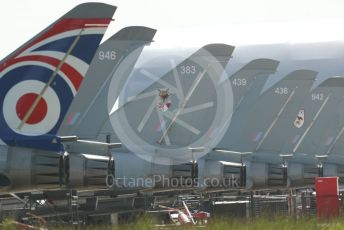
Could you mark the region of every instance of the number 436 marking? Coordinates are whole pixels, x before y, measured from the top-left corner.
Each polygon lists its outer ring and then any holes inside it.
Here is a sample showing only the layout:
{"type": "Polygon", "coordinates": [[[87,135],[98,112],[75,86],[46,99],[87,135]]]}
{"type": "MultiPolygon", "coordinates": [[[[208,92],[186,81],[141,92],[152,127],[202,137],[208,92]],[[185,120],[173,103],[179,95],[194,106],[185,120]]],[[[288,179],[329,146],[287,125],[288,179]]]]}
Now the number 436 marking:
{"type": "Polygon", "coordinates": [[[288,93],[288,88],[286,87],[278,87],[275,89],[275,93],[281,95],[287,95],[288,93]]]}

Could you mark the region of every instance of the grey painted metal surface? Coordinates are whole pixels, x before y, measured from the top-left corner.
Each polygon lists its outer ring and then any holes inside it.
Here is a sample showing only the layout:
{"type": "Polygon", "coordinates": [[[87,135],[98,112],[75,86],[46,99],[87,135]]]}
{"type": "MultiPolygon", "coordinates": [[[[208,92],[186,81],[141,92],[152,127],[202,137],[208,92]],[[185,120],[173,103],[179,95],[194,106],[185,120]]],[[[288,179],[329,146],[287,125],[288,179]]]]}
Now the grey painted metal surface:
{"type": "Polygon", "coordinates": [[[343,90],[344,78],[340,77],[334,77],[326,80],[321,84],[319,86],[317,90],[321,90],[327,92],[322,94],[317,95],[312,92],[312,99],[315,99],[327,102],[322,109],[313,125],[305,137],[297,150],[298,152],[310,154],[315,155],[319,155],[332,154],[335,142],[340,142],[341,137],[340,133],[342,128],[344,124],[344,112],[343,108],[344,104],[344,92],[343,90]]]}
{"type": "Polygon", "coordinates": [[[137,71],[138,75],[134,75],[138,82],[153,82],[149,84],[140,84],[141,90],[131,87],[136,81],[132,79],[128,80],[127,89],[119,98],[119,108],[111,117],[111,123],[116,133],[127,148],[144,158],[156,154],[189,161],[193,157],[189,147],[204,147],[202,154],[207,152],[216,145],[229,123],[232,107],[232,94],[230,82],[227,77],[222,75],[234,47],[223,44],[210,44],[202,48],[161,76],[157,75],[149,70],[141,69],[137,71]],[[165,102],[160,95],[161,90],[169,94],[165,102]]]}
{"type": "MultiPolygon", "coordinates": [[[[120,90],[123,86],[135,63],[142,51],[143,47],[151,42],[155,34],[156,30],[150,28],[134,26],[136,27],[128,27],[121,30],[106,41],[100,45],[91,63],[89,70],[86,74],[85,79],[80,90],[74,100],[59,131],[59,135],[65,136],[68,135],[76,135],[81,138],[95,139],[108,118],[109,114],[108,106],[109,100],[108,94],[110,88],[112,98],[117,98],[120,90]],[[71,123],[70,116],[75,116],[76,120],[71,123]],[[125,65],[125,71],[122,71],[121,65],[125,65]],[[112,81],[116,82],[116,85],[109,83],[112,81]]],[[[114,104],[114,101],[109,102],[114,104]]]]}
{"type": "Polygon", "coordinates": [[[256,150],[272,152],[283,154],[283,152],[280,152],[281,146],[285,143],[286,137],[289,137],[291,132],[295,129],[301,128],[303,125],[305,119],[304,114],[309,112],[304,110],[304,98],[310,94],[310,89],[314,82],[317,72],[309,71],[308,74],[309,74],[308,78],[304,75],[300,75],[300,78],[296,80],[298,88],[293,96],[284,109],[281,113],[279,117],[276,117],[275,123],[270,126],[271,129],[266,131],[266,139],[262,140],[260,146],[256,150]]]}
{"type": "Polygon", "coordinates": [[[257,150],[262,143],[261,142],[272,127],[272,123],[282,114],[288,104],[299,90],[303,91],[303,88],[297,86],[303,81],[297,80],[302,78],[307,81],[315,78],[316,73],[308,70],[297,70],[292,72],[270,89],[262,94],[255,102],[252,107],[240,110],[237,111],[239,119],[235,121],[232,121],[233,127],[232,125],[224,137],[219,147],[236,151],[252,152],[257,150]]]}

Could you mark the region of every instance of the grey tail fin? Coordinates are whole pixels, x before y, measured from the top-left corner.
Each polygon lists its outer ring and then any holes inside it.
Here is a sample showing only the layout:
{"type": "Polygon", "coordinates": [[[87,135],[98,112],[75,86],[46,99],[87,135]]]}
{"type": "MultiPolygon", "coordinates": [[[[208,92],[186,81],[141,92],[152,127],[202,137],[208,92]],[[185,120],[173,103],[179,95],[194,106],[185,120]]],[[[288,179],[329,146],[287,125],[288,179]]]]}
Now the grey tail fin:
{"type": "Polygon", "coordinates": [[[100,45],[92,61],[88,72],[79,92],[74,100],[60,129],[58,134],[62,136],[69,135],[76,135],[81,138],[92,139],[96,138],[103,125],[109,117],[109,113],[108,104],[114,104],[115,100],[119,93],[142,51],[145,45],[150,44],[153,40],[156,30],[150,28],[138,26],[124,28],[100,45]],[[111,97],[108,97],[111,82],[116,83],[111,89],[111,97]]]}

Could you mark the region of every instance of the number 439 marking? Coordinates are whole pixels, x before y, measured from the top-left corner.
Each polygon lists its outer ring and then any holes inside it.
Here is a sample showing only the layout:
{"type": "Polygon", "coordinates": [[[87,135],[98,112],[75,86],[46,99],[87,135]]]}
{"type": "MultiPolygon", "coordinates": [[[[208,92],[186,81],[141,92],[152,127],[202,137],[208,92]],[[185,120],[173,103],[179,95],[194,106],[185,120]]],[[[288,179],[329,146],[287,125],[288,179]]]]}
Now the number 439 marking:
{"type": "Polygon", "coordinates": [[[247,80],[244,78],[235,78],[234,80],[233,78],[232,84],[235,86],[246,86],[247,84],[247,80]]]}

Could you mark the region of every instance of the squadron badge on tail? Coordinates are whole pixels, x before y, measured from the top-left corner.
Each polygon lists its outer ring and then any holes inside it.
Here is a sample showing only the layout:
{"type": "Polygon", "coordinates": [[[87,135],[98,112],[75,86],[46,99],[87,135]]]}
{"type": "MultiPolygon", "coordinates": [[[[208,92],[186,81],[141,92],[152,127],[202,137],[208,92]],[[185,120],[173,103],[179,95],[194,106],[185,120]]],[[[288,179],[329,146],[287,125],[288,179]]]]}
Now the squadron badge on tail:
{"type": "Polygon", "coordinates": [[[304,122],[304,116],[305,112],[302,108],[302,110],[299,110],[299,111],[296,118],[294,122],[294,126],[297,128],[301,128],[303,126],[304,122]]]}
{"type": "Polygon", "coordinates": [[[169,100],[167,100],[170,95],[169,89],[164,90],[160,89],[158,89],[159,93],[160,101],[157,105],[157,109],[162,112],[165,112],[169,109],[171,105],[171,101],[169,100]]]}

